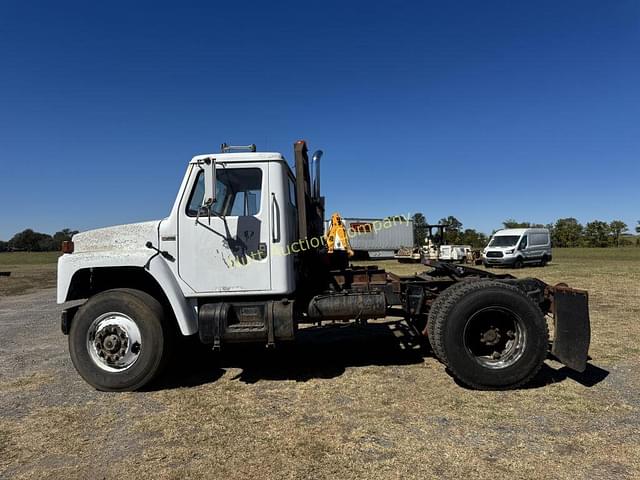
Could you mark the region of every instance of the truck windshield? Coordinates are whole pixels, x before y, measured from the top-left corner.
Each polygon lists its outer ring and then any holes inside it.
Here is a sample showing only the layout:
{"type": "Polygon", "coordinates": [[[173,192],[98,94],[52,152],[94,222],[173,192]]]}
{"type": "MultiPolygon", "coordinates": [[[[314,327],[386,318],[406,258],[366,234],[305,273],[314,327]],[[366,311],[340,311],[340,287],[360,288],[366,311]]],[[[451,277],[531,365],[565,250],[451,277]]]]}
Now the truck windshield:
{"type": "Polygon", "coordinates": [[[493,247],[491,246],[500,247],[506,247],[515,246],[520,236],[514,235],[505,235],[503,236],[494,236],[490,241],[488,246],[493,247]]]}

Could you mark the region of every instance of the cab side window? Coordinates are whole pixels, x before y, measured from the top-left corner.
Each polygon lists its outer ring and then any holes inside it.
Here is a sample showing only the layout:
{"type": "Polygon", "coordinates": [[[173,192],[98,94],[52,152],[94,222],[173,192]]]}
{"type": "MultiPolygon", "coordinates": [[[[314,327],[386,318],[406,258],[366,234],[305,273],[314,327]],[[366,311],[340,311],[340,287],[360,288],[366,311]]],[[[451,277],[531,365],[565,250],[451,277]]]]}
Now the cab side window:
{"type": "MultiPolygon", "coordinates": [[[[216,173],[216,200],[212,208],[212,213],[223,216],[253,216],[259,214],[262,191],[262,171],[257,168],[217,168],[216,173]]],[[[208,212],[202,210],[202,204],[204,193],[204,172],[199,172],[190,197],[186,211],[187,215],[193,217],[197,216],[200,209],[200,216],[208,215],[208,212]]]]}
{"type": "Polygon", "coordinates": [[[288,182],[289,200],[290,204],[295,208],[296,206],[296,189],[295,182],[292,178],[292,177],[288,176],[288,182]]]}

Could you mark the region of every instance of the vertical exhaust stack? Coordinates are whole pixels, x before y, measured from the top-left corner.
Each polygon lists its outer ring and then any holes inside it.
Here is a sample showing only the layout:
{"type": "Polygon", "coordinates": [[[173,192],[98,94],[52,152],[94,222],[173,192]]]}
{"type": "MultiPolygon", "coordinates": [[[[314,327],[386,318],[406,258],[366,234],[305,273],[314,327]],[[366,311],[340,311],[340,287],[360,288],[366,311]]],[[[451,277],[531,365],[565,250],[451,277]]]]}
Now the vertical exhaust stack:
{"type": "Polygon", "coordinates": [[[321,237],[324,233],[324,227],[325,205],[324,197],[321,196],[320,179],[320,162],[323,155],[323,150],[316,150],[313,155],[311,164],[312,172],[312,192],[311,194],[316,221],[315,228],[315,234],[321,237]]]}
{"type": "Polygon", "coordinates": [[[298,222],[299,238],[302,239],[312,236],[309,233],[309,228],[311,209],[310,205],[311,201],[311,180],[310,163],[308,158],[306,141],[302,140],[298,140],[294,145],[295,170],[296,180],[297,207],[298,213],[298,222]]]}
{"type": "Polygon", "coordinates": [[[314,152],[312,157],[311,168],[311,181],[312,185],[311,192],[311,196],[314,200],[318,200],[320,197],[320,161],[323,154],[323,150],[318,150],[314,152]]]}

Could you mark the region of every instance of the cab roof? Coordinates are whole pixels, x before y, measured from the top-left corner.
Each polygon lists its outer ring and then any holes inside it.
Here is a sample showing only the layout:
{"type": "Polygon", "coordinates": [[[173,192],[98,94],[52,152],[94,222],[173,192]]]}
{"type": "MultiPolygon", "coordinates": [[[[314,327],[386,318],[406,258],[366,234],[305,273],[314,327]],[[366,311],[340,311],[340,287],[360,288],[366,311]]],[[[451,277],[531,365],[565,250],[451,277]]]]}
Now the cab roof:
{"type": "Polygon", "coordinates": [[[206,158],[212,157],[218,162],[222,163],[245,162],[277,161],[285,161],[285,159],[281,153],[275,152],[234,152],[232,153],[214,153],[197,155],[192,158],[190,162],[191,164],[195,164],[206,158]]]}
{"type": "Polygon", "coordinates": [[[503,229],[495,232],[493,236],[505,236],[509,235],[516,236],[520,236],[527,232],[538,233],[548,232],[548,229],[544,228],[536,228],[530,227],[532,228],[523,228],[503,229]]]}

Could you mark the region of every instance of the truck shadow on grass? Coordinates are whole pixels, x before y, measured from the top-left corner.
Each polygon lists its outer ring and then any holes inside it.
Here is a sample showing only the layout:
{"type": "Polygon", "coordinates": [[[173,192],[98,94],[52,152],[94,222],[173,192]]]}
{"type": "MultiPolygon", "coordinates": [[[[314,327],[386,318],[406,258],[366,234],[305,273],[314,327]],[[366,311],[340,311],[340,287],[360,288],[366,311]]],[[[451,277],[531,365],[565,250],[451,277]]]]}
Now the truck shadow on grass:
{"type": "MultiPolygon", "coordinates": [[[[164,375],[146,390],[159,390],[197,386],[214,382],[223,376],[228,368],[242,369],[234,379],[251,384],[264,380],[291,380],[303,382],[313,379],[329,379],[339,377],[350,367],[383,366],[404,366],[424,363],[425,359],[435,360],[425,339],[417,335],[402,320],[360,326],[352,323],[302,329],[298,332],[296,341],[291,343],[281,343],[274,349],[267,349],[263,346],[237,344],[223,345],[221,352],[213,352],[210,348],[199,343],[197,338],[189,338],[182,342],[164,375]]],[[[570,378],[587,387],[597,384],[608,375],[607,371],[590,364],[584,373],[577,373],[565,367],[555,369],[545,364],[537,376],[525,388],[538,388],[570,378]]]]}
{"type": "MultiPolygon", "coordinates": [[[[577,372],[565,366],[555,369],[546,362],[536,376],[529,382],[519,389],[534,389],[544,387],[570,379],[585,387],[592,387],[603,381],[609,375],[609,371],[589,363],[584,372],[577,372]]],[[[447,370],[449,374],[459,386],[469,390],[469,388],[458,380],[447,370]]],[[[556,360],[554,356],[549,354],[546,360],[556,360]]]]}
{"type": "Polygon", "coordinates": [[[270,349],[254,344],[223,344],[221,352],[213,352],[209,347],[199,344],[196,338],[184,340],[165,374],[149,389],[156,390],[194,386],[212,382],[224,375],[226,369],[238,368],[243,371],[235,378],[246,383],[255,383],[261,380],[293,380],[303,382],[312,379],[330,379],[342,375],[348,367],[407,365],[423,363],[428,349],[421,345],[421,340],[404,323],[397,322],[374,323],[364,326],[349,323],[302,329],[297,333],[295,342],[277,344],[276,348],[270,349]]]}
{"type": "MultiPolygon", "coordinates": [[[[577,372],[565,366],[556,369],[545,363],[536,377],[522,388],[536,388],[570,379],[586,387],[592,387],[603,381],[609,375],[608,371],[590,363],[588,363],[584,372],[577,372]]],[[[547,359],[556,360],[550,353],[547,359]]]]}

